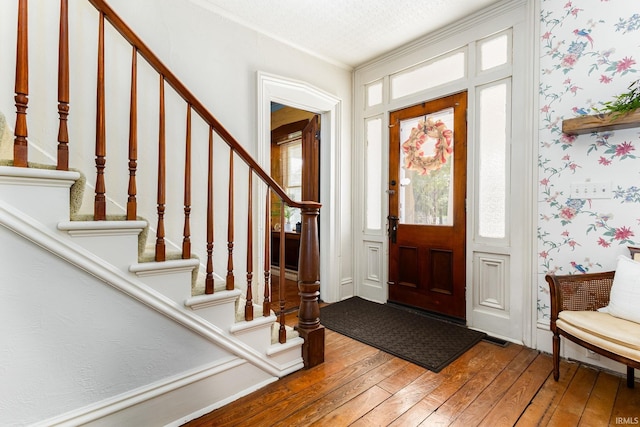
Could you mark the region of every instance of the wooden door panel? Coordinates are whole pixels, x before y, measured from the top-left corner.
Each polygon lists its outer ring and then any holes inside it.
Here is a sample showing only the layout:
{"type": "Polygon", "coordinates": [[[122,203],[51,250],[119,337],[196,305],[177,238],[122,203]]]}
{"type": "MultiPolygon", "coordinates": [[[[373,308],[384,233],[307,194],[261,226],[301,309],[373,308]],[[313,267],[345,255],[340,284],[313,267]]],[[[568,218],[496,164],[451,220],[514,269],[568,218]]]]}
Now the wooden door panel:
{"type": "Polygon", "coordinates": [[[465,251],[466,233],[466,122],[467,97],[465,92],[414,106],[390,114],[389,175],[389,219],[390,223],[389,260],[389,300],[458,318],[465,319],[465,297],[466,267],[465,251]]]}
{"type": "Polygon", "coordinates": [[[398,285],[416,288],[419,286],[419,279],[420,275],[418,272],[419,266],[418,259],[419,261],[418,247],[402,246],[399,247],[399,266],[398,285]]]}
{"type": "Polygon", "coordinates": [[[430,277],[428,281],[430,285],[429,290],[433,292],[437,292],[448,295],[453,295],[454,289],[453,264],[453,251],[447,250],[429,249],[429,261],[430,277]]]}

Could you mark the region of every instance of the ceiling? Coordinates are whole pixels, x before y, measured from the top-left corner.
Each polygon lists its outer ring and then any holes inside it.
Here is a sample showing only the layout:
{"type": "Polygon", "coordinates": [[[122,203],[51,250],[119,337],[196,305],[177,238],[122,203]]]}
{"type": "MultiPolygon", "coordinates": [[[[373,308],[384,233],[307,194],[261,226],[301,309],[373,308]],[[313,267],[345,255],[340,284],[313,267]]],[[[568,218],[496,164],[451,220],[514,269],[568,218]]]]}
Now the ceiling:
{"type": "Polygon", "coordinates": [[[353,68],[407,43],[448,25],[493,3],[498,0],[218,0],[190,0],[195,3],[227,18],[309,53],[346,68],[353,68]]]}

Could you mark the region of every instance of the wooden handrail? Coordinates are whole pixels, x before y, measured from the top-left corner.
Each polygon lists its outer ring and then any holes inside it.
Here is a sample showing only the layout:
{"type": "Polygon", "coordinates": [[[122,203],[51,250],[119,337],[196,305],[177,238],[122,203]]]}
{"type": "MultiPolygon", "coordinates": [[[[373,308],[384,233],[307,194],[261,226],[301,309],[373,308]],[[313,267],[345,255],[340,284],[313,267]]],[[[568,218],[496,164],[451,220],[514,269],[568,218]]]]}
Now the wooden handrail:
{"type": "Polygon", "coordinates": [[[88,0],[95,8],[103,14],[105,18],[139,53],[164,79],[184,101],[191,105],[193,109],[208,125],[212,127],[215,131],[269,187],[273,188],[274,192],[290,206],[297,208],[321,208],[321,203],[310,201],[294,201],[282,188],[252,157],[244,148],[224,127],[213,115],[187,88],[115,12],[104,0],[88,0]]]}

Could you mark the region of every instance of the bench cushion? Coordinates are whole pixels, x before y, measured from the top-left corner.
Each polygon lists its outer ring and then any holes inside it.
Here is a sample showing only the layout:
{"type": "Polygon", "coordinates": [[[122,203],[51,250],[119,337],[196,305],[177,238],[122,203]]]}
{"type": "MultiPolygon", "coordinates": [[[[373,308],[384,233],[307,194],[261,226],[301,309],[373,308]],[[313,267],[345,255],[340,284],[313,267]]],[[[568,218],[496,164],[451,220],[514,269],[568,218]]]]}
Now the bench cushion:
{"type": "Polygon", "coordinates": [[[640,362],[640,324],[615,317],[609,314],[595,311],[565,311],[560,312],[555,326],[588,343],[636,361],[640,362]]]}

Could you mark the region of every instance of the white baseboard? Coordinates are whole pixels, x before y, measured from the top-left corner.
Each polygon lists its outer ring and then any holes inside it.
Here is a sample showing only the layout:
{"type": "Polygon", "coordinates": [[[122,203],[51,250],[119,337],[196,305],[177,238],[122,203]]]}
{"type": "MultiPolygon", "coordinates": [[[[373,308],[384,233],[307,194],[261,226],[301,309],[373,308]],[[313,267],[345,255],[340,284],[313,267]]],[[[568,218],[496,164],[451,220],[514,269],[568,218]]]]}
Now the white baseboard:
{"type": "Polygon", "coordinates": [[[243,360],[236,358],[232,358],[225,361],[219,362],[177,375],[146,386],[38,423],[34,426],[75,426],[79,425],[102,426],[167,425],[178,426],[188,421],[199,417],[238,398],[261,388],[278,379],[265,373],[243,360]]]}

